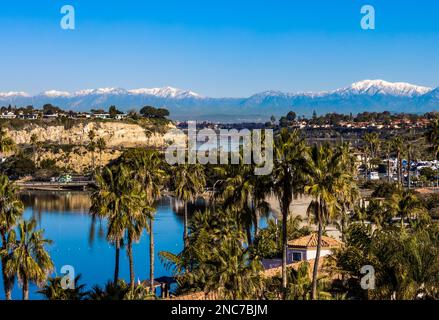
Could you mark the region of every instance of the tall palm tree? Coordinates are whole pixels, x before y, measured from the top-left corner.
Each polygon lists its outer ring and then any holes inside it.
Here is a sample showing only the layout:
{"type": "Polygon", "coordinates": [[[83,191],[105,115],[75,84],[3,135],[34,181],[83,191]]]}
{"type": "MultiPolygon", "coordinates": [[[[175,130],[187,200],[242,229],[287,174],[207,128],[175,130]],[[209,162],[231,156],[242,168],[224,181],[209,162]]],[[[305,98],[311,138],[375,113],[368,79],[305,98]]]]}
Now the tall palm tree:
{"type": "Polygon", "coordinates": [[[6,299],[11,301],[11,293],[14,280],[13,277],[7,275],[5,271],[7,260],[8,262],[9,253],[7,250],[7,238],[8,234],[16,225],[21,218],[24,210],[23,203],[18,198],[17,193],[17,189],[13,183],[4,175],[0,175],[0,232],[2,244],[1,249],[5,254],[1,256],[2,270],[3,281],[6,299]]]}
{"type": "Polygon", "coordinates": [[[100,217],[107,218],[107,240],[115,245],[115,260],[114,283],[117,283],[119,276],[119,256],[125,232],[128,233],[129,248],[128,249],[130,268],[130,278],[134,283],[134,274],[132,264],[132,253],[131,248],[132,242],[138,234],[135,232],[138,230],[137,219],[141,220],[142,196],[135,180],[131,179],[131,175],[128,169],[124,165],[120,164],[113,168],[106,167],[101,174],[96,174],[96,185],[91,196],[92,202],[91,213],[100,217]]]}
{"type": "Polygon", "coordinates": [[[379,134],[375,132],[371,132],[373,133],[366,133],[363,138],[366,144],[366,148],[365,149],[367,152],[368,162],[366,159],[366,164],[367,170],[368,172],[371,166],[371,165],[377,157],[379,152],[380,144],[379,134]]]}
{"type": "Polygon", "coordinates": [[[392,138],[392,142],[395,153],[396,151],[397,163],[397,177],[398,183],[402,184],[403,179],[402,174],[402,155],[404,144],[403,139],[399,136],[395,136],[397,137],[392,138]]]}
{"type": "Polygon", "coordinates": [[[295,130],[290,132],[284,127],[276,138],[275,145],[275,153],[274,166],[272,174],[273,180],[273,190],[279,200],[282,217],[282,288],[285,293],[287,289],[287,272],[286,268],[287,256],[287,224],[289,213],[289,209],[293,199],[303,192],[303,188],[304,174],[307,169],[307,158],[305,157],[306,149],[305,141],[300,135],[299,131],[295,130]]]}
{"type": "Polygon", "coordinates": [[[97,139],[96,144],[96,148],[98,149],[99,153],[99,160],[101,166],[102,164],[102,154],[103,152],[106,148],[106,142],[104,138],[101,137],[97,139]]]}
{"type": "Polygon", "coordinates": [[[96,134],[94,130],[90,130],[88,133],[89,142],[87,146],[87,148],[92,154],[92,165],[93,173],[95,170],[95,156],[96,144],[95,137],[96,139],[96,134]]]}
{"type": "Polygon", "coordinates": [[[433,119],[425,136],[426,136],[427,142],[429,142],[431,146],[430,148],[436,158],[438,158],[439,156],[439,118],[434,118],[436,119],[433,119]]]}
{"type": "Polygon", "coordinates": [[[327,145],[317,146],[315,143],[310,152],[309,175],[309,180],[304,190],[313,198],[308,209],[308,214],[314,216],[318,226],[318,233],[316,255],[313,271],[313,275],[311,293],[311,298],[315,299],[317,295],[317,283],[318,269],[321,247],[321,240],[324,226],[330,219],[335,217],[338,209],[337,204],[337,195],[342,189],[343,181],[349,174],[344,173],[343,160],[340,153],[333,150],[334,149],[327,145]]]}
{"type": "Polygon", "coordinates": [[[387,180],[389,184],[391,182],[391,178],[390,173],[391,175],[390,160],[390,155],[392,151],[393,147],[392,141],[390,140],[386,140],[386,141],[384,144],[384,148],[386,156],[387,162],[387,180]]]}
{"type": "Polygon", "coordinates": [[[9,137],[4,127],[0,127],[0,155],[4,155],[2,154],[5,153],[13,151],[16,149],[16,145],[12,138],[9,137]]]}
{"type": "Polygon", "coordinates": [[[176,197],[184,202],[185,209],[184,210],[184,233],[183,237],[185,246],[187,246],[188,242],[188,202],[194,202],[198,196],[203,193],[206,183],[204,169],[200,164],[181,164],[174,167],[173,174],[173,190],[176,197]]]}
{"type": "Polygon", "coordinates": [[[28,300],[29,294],[29,283],[33,282],[40,286],[44,284],[49,274],[53,271],[54,265],[49,254],[45,249],[46,245],[50,244],[53,242],[43,237],[44,230],[35,230],[36,224],[36,220],[32,219],[28,221],[19,222],[18,229],[19,240],[14,229],[9,233],[8,240],[9,258],[6,264],[6,274],[10,276],[16,275],[18,280],[22,283],[23,300],[28,300]]]}
{"type": "Polygon", "coordinates": [[[356,170],[356,166],[355,159],[352,155],[350,151],[350,145],[345,143],[339,146],[338,146],[336,151],[340,158],[340,165],[346,174],[346,179],[341,180],[343,183],[338,187],[337,200],[339,208],[340,218],[340,228],[342,240],[343,242],[345,239],[345,234],[347,227],[348,221],[348,211],[353,210],[357,201],[359,196],[359,192],[358,187],[354,178],[356,170]]]}
{"type": "Polygon", "coordinates": [[[38,135],[34,133],[34,134],[31,135],[30,142],[32,146],[33,150],[33,160],[36,166],[37,156],[37,151],[39,144],[39,142],[38,135]]]}
{"type": "Polygon", "coordinates": [[[135,150],[130,152],[129,152],[124,156],[124,160],[133,170],[135,179],[139,182],[143,192],[145,203],[143,207],[143,215],[149,221],[145,225],[146,229],[149,234],[150,246],[149,250],[150,278],[150,292],[154,293],[154,270],[155,264],[154,260],[155,255],[154,244],[154,230],[153,226],[156,202],[161,196],[165,183],[168,177],[165,168],[165,164],[157,151],[151,150],[135,150]]]}
{"type": "Polygon", "coordinates": [[[266,195],[269,193],[271,180],[269,176],[258,176],[254,175],[254,166],[243,164],[238,165],[231,165],[226,168],[216,168],[225,179],[222,186],[223,190],[222,196],[224,201],[224,207],[229,209],[236,214],[238,224],[242,226],[247,235],[247,239],[250,245],[252,243],[251,228],[254,227],[254,237],[258,236],[259,226],[259,220],[261,215],[268,212],[268,204],[265,200],[266,195]]]}

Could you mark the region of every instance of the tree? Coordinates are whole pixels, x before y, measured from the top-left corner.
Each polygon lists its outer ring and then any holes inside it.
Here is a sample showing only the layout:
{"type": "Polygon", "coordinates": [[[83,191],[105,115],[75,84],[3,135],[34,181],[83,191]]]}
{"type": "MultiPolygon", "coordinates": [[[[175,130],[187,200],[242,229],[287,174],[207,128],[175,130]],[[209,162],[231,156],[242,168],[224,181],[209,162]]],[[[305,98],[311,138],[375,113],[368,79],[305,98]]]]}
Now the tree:
{"type": "Polygon", "coordinates": [[[0,127],[0,154],[1,154],[9,152],[14,151],[16,147],[15,143],[8,135],[4,127],[0,127]]]}
{"type": "Polygon", "coordinates": [[[96,146],[99,152],[100,159],[99,160],[99,161],[102,166],[102,154],[103,152],[106,148],[106,142],[104,138],[100,137],[101,138],[98,138],[96,142],[96,146]]]}
{"type": "Polygon", "coordinates": [[[203,167],[199,164],[181,164],[174,167],[173,174],[173,190],[176,197],[184,202],[185,209],[184,212],[184,233],[183,237],[185,246],[187,246],[188,238],[188,212],[187,208],[188,202],[194,202],[198,196],[203,193],[206,184],[204,171],[203,167]]]}
{"type": "Polygon", "coordinates": [[[419,199],[410,191],[404,191],[402,192],[395,192],[386,202],[385,206],[386,210],[390,217],[396,217],[400,219],[401,228],[404,228],[404,220],[408,219],[409,224],[411,225],[416,222],[420,222],[423,220],[428,219],[426,210],[419,199]]]}
{"type": "Polygon", "coordinates": [[[366,161],[366,168],[368,172],[371,167],[371,164],[375,163],[378,156],[378,154],[380,146],[380,141],[378,133],[374,132],[371,133],[366,133],[364,136],[365,148],[367,160],[366,161]]]}
{"type": "Polygon", "coordinates": [[[140,114],[147,118],[164,118],[168,116],[170,114],[168,110],[163,108],[157,108],[150,106],[145,106],[140,110],[140,114]]]}
{"type": "Polygon", "coordinates": [[[272,174],[273,180],[273,190],[279,201],[280,207],[282,214],[282,224],[283,228],[282,235],[282,288],[286,293],[287,285],[287,275],[286,271],[287,251],[287,222],[289,214],[289,209],[293,199],[303,192],[304,173],[307,167],[307,160],[305,156],[306,148],[304,139],[300,137],[299,131],[295,130],[291,132],[284,128],[280,132],[275,141],[275,153],[274,166],[272,174]]]}
{"type": "Polygon", "coordinates": [[[20,220],[24,209],[23,203],[19,199],[17,193],[17,189],[13,183],[5,176],[1,174],[0,179],[0,232],[2,244],[1,249],[4,254],[1,257],[3,281],[6,299],[11,301],[11,293],[14,279],[6,274],[6,266],[10,253],[7,248],[7,239],[8,235],[15,227],[20,220]]]}
{"type": "Polygon", "coordinates": [[[427,140],[430,144],[430,149],[434,155],[436,159],[439,157],[439,118],[437,117],[432,120],[432,121],[429,126],[428,130],[425,135],[427,140]]]}
{"type": "MultiPolygon", "coordinates": [[[[9,258],[6,264],[6,275],[11,276],[16,275],[18,280],[22,284],[23,300],[28,300],[29,294],[29,282],[35,282],[39,287],[43,284],[54,267],[53,263],[48,252],[45,249],[46,245],[51,244],[53,241],[45,239],[43,235],[44,230],[35,230],[36,224],[36,220],[32,219],[28,221],[19,222],[18,229],[19,240],[14,229],[10,232],[8,238],[8,244],[9,258]]],[[[4,249],[1,253],[5,254],[4,249]]]]}
{"type": "Polygon", "coordinates": [[[92,154],[92,169],[94,173],[95,171],[95,156],[96,144],[95,137],[96,139],[96,134],[94,130],[90,130],[88,133],[89,143],[87,147],[87,148],[92,154]]]}
{"type": "Polygon", "coordinates": [[[236,216],[238,224],[242,226],[247,235],[248,244],[252,244],[251,229],[253,226],[254,232],[254,237],[257,237],[259,229],[259,219],[261,215],[269,212],[268,204],[265,200],[265,196],[269,193],[271,181],[268,176],[254,176],[254,166],[243,164],[242,158],[239,165],[232,165],[224,167],[216,168],[221,174],[224,179],[222,184],[223,190],[222,195],[224,202],[223,207],[231,210],[236,216]]]}
{"type": "Polygon", "coordinates": [[[37,156],[37,149],[39,146],[39,142],[38,135],[34,133],[34,134],[31,135],[30,142],[32,146],[33,150],[33,160],[36,166],[37,156]]]}
{"type": "Polygon", "coordinates": [[[38,291],[38,293],[43,295],[46,299],[51,300],[82,300],[89,294],[85,290],[85,284],[79,284],[80,278],[79,274],[74,280],[74,284],[75,284],[73,289],[67,288],[63,288],[62,283],[62,278],[60,277],[49,278],[48,281],[41,290],[38,291]]]}
{"type": "Polygon", "coordinates": [[[121,247],[125,232],[128,232],[128,253],[129,257],[131,285],[133,285],[134,277],[131,247],[133,241],[138,235],[138,229],[142,219],[143,212],[141,212],[143,207],[142,198],[139,185],[132,179],[129,171],[124,165],[120,164],[112,168],[105,167],[101,173],[96,175],[96,185],[91,196],[92,201],[92,205],[90,209],[91,213],[100,217],[104,217],[108,219],[107,228],[107,240],[114,244],[116,249],[115,254],[115,260],[114,283],[118,283],[119,271],[119,256],[121,247]]]}
{"type": "Polygon", "coordinates": [[[296,113],[293,111],[289,111],[291,112],[288,112],[286,117],[288,121],[292,122],[296,120],[296,113]]]}
{"type": "Polygon", "coordinates": [[[396,153],[397,161],[397,177],[398,183],[402,184],[403,179],[402,172],[402,155],[404,144],[402,138],[399,136],[395,136],[397,137],[392,138],[392,142],[393,148],[396,153]]]}
{"type": "Polygon", "coordinates": [[[337,216],[337,194],[344,189],[343,183],[349,175],[344,172],[343,164],[343,160],[340,153],[333,150],[330,146],[326,145],[317,146],[315,143],[310,152],[309,173],[309,180],[305,188],[305,192],[311,196],[312,200],[308,208],[308,214],[313,215],[318,226],[318,231],[316,255],[314,264],[312,281],[311,298],[315,299],[317,295],[317,282],[319,261],[321,249],[321,241],[324,227],[328,220],[337,216]]]}
{"type": "Polygon", "coordinates": [[[216,211],[207,210],[203,212],[196,212],[191,221],[188,245],[180,254],[176,255],[169,252],[160,252],[160,256],[167,268],[172,268],[179,284],[178,293],[194,292],[217,292],[221,299],[254,299],[261,296],[262,282],[260,273],[262,269],[258,256],[251,255],[249,247],[244,233],[238,224],[232,212],[220,210],[216,211]],[[183,272],[188,265],[192,266],[190,272],[183,272]]]}
{"type": "Polygon", "coordinates": [[[122,157],[122,161],[134,171],[134,177],[140,184],[144,196],[145,203],[143,209],[143,214],[149,223],[145,225],[150,237],[150,250],[149,254],[150,268],[150,292],[154,293],[154,257],[155,253],[154,246],[154,232],[153,225],[156,208],[156,200],[160,198],[166,181],[168,177],[164,167],[165,165],[162,159],[157,151],[149,150],[138,149],[127,151],[122,157]]]}
{"type": "Polygon", "coordinates": [[[109,107],[109,113],[111,118],[115,118],[118,114],[122,114],[122,112],[117,109],[116,106],[113,105],[109,107]]]}

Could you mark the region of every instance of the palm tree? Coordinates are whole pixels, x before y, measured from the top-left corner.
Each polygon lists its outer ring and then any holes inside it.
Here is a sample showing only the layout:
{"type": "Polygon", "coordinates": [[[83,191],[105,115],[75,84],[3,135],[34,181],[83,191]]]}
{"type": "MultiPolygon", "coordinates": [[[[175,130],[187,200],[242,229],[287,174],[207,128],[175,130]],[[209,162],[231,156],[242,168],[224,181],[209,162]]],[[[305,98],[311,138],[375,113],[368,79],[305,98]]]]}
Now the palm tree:
{"type": "Polygon", "coordinates": [[[259,230],[259,220],[261,215],[269,212],[268,204],[265,200],[267,194],[269,193],[271,180],[269,176],[258,176],[254,175],[254,166],[240,163],[240,165],[232,165],[220,168],[216,168],[225,179],[223,181],[223,192],[222,196],[224,200],[224,207],[229,209],[235,213],[237,218],[238,224],[240,224],[246,232],[249,244],[252,244],[251,228],[254,227],[254,237],[257,237],[259,230]]]}
{"type": "Polygon", "coordinates": [[[429,129],[426,134],[426,138],[428,142],[429,142],[431,146],[431,150],[436,158],[438,158],[439,156],[439,118],[434,118],[429,127],[429,129]]]}
{"type": "Polygon", "coordinates": [[[343,183],[339,186],[337,196],[337,200],[339,208],[340,218],[340,229],[342,241],[346,240],[345,239],[345,232],[347,228],[348,221],[348,211],[353,210],[359,196],[359,192],[358,187],[354,179],[354,175],[356,171],[356,165],[355,160],[350,151],[350,145],[345,143],[338,147],[336,151],[340,158],[340,165],[343,169],[346,174],[346,179],[342,180],[343,183]]]}
{"type": "Polygon", "coordinates": [[[146,150],[139,149],[135,150],[131,150],[124,154],[122,161],[130,167],[134,174],[134,178],[139,182],[144,196],[143,215],[148,221],[144,226],[149,234],[150,246],[149,254],[150,268],[150,289],[151,293],[154,292],[154,258],[155,254],[154,247],[154,231],[153,226],[156,200],[160,198],[163,187],[167,178],[166,170],[164,168],[164,163],[158,152],[153,150],[146,150]]]}
{"type": "Polygon", "coordinates": [[[19,240],[14,229],[11,231],[8,237],[9,258],[6,264],[6,275],[11,276],[16,275],[18,280],[22,283],[23,300],[28,300],[29,294],[29,283],[34,282],[39,286],[43,284],[54,267],[53,263],[48,252],[46,251],[45,246],[53,242],[43,237],[44,230],[35,230],[36,224],[36,220],[32,219],[28,221],[19,222],[18,229],[19,240]]]}
{"type": "Polygon", "coordinates": [[[384,147],[386,155],[387,161],[387,180],[389,184],[391,182],[391,178],[390,173],[391,175],[390,160],[390,155],[392,151],[393,147],[392,141],[390,140],[386,140],[385,144],[384,142],[384,147]]]}
{"type": "Polygon", "coordinates": [[[99,153],[99,161],[101,166],[103,165],[102,162],[102,154],[103,152],[106,148],[106,142],[104,138],[101,137],[97,139],[96,144],[96,148],[98,149],[99,153]]]}
{"type": "Polygon", "coordinates": [[[397,161],[397,175],[398,183],[402,184],[403,179],[402,174],[402,155],[404,144],[404,143],[401,137],[399,136],[397,136],[392,139],[393,148],[396,153],[397,161]]]}
{"type": "Polygon", "coordinates": [[[37,149],[39,145],[38,135],[34,133],[33,135],[32,133],[30,140],[33,150],[33,160],[36,166],[37,156],[37,149]]]}
{"type": "Polygon", "coordinates": [[[404,226],[404,220],[408,218],[411,225],[412,221],[421,220],[427,217],[428,214],[425,208],[417,197],[412,192],[408,191],[399,192],[395,192],[389,200],[385,203],[386,211],[389,217],[398,217],[400,220],[400,225],[402,229],[404,226]]]}
{"type": "Polygon", "coordinates": [[[378,155],[379,150],[380,146],[380,142],[378,133],[374,132],[372,133],[366,133],[363,138],[366,144],[366,148],[364,149],[368,152],[369,161],[366,161],[366,165],[367,169],[369,169],[371,164],[371,160],[373,163],[374,161],[378,155]]]}
{"type": "Polygon", "coordinates": [[[4,127],[0,127],[0,155],[3,155],[3,153],[14,151],[16,147],[15,143],[12,138],[9,137],[4,127]]]}
{"type": "Polygon", "coordinates": [[[330,219],[335,217],[337,213],[337,194],[344,189],[343,185],[343,181],[349,174],[344,173],[343,160],[340,153],[335,151],[327,145],[319,146],[315,144],[310,151],[309,180],[304,190],[313,198],[308,209],[308,214],[314,216],[318,226],[318,232],[316,256],[313,270],[313,274],[311,294],[311,298],[315,299],[317,295],[317,283],[318,269],[321,247],[321,240],[324,226],[330,219]]]}
{"type": "Polygon", "coordinates": [[[85,290],[85,284],[79,284],[80,279],[82,275],[78,275],[74,280],[74,285],[75,283],[74,289],[67,288],[67,289],[63,288],[62,283],[62,278],[60,277],[49,278],[48,281],[41,290],[37,292],[41,294],[47,299],[50,300],[82,300],[89,294],[85,290]]]}
{"type": "Polygon", "coordinates": [[[198,196],[203,193],[206,183],[204,171],[203,167],[199,164],[180,164],[174,168],[173,175],[173,185],[174,193],[176,197],[184,202],[185,209],[184,212],[184,233],[183,237],[185,246],[187,246],[188,242],[188,209],[187,211],[188,202],[194,202],[198,196]]]}
{"type": "Polygon", "coordinates": [[[287,286],[287,272],[286,268],[287,256],[287,224],[289,213],[289,209],[293,199],[303,192],[303,183],[304,173],[307,169],[307,160],[305,156],[306,148],[304,139],[300,137],[300,133],[296,130],[289,132],[287,128],[283,128],[277,137],[275,143],[275,161],[272,175],[273,179],[273,190],[279,200],[282,216],[282,286],[283,292],[286,292],[287,286]]]}
{"type": "Polygon", "coordinates": [[[9,253],[7,250],[7,237],[9,232],[16,226],[17,222],[21,219],[24,208],[23,203],[18,198],[17,193],[17,189],[13,183],[4,175],[0,175],[0,232],[2,243],[1,250],[6,253],[1,256],[2,268],[2,273],[6,300],[11,300],[11,293],[14,280],[13,277],[8,276],[5,271],[7,260],[8,262],[9,253]]]}
{"type": "Polygon", "coordinates": [[[92,165],[93,173],[95,170],[95,158],[96,142],[95,140],[96,134],[94,130],[90,130],[88,133],[89,143],[87,147],[87,148],[92,154],[92,165]]]}
{"type": "Polygon", "coordinates": [[[100,217],[107,218],[107,240],[115,244],[115,260],[114,283],[118,283],[119,273],[119,260],[120,250],[125,232],[128,232],[128,251],[130,267],[130,274],[131,286],[134,282],[134,276],[131,245],[132,241],[138,237],[139,224],[141,224],[142,216],[141,212],[142,208],[142,196],[139,187],[135,180],[131,179],[131,175],[128,169],[121,164],[113,168],[106,167],[101,174],[96,174],[96,185],[91,197],[92,200],[91,213],[100,217]]]}

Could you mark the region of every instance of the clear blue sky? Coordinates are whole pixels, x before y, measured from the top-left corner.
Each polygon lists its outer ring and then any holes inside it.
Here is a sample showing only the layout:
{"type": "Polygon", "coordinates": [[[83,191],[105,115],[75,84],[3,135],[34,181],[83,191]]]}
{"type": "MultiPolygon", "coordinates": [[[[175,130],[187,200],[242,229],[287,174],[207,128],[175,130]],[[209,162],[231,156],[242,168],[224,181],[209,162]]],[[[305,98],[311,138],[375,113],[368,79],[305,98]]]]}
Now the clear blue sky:
{"type": "Polygon", "coordinates": [[[425,0],[320,0],[316,1],[272,0],[199,0],[136,1],[44,0],[33,1],[13,0],[0,2],[0,38],[1,42],[0,69],[0,91],[24,91],[35,93],[51,89],[71,91],[88,88],[105,87],[121,87],[129,89],[143,87],[172,86],[191,90],[207,96],[246,96],[263,90],[276,89],[286,91],[313,91],[337,88],[358,80],[379,78],[391,81],[403,81],[435,87],[439,86],[439,1],[425,0]],[[360,28],[360,7],[365,4],[373,4],[376,10],[376,31],[365,31],[360,28]],[[76,31],[67,31],[60,28],[60,8],[67,3],[76,8],[76,31]]]}

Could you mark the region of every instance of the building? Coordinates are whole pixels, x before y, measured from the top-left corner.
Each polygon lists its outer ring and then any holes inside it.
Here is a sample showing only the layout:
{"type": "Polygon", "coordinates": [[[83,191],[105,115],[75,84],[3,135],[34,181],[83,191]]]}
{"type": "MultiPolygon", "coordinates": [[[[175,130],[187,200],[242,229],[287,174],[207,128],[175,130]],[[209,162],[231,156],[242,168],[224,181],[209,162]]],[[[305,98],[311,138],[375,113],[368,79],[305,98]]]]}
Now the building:
{"type": "Polygon", "coordinates": [[[10,112],[3,112],[0,116],[0,118],[5,119],[15,119],[16,117],[15,113],[8,111],[10,112]]]}
{"type": "Polygon", "coordinates": [[[126,118],[127,116],[127,114],[123,113],[119,113],[115,115],[115,119],[118,120],[122,120],[126,118]]]}
{"type": "Polygon", "coordinates": [[[102,119],[110,119],[110,114],[108,113],[96,113],[92,115],[95,117],[93,118],[102,119]]]}
{"type": "MultiPolygon", "coordinates": [[[[293,240],[288,241],[287,258],[287,262],[288,264],[299,261],[316,259],[317,241],[318,236],[317,233],[313,233],[310,235],[306,236],[293,240]]],[[[330,237],[326,236],[322,236],[321,245],[320,258],[331,254],[333,249],[341,247],[342,242],[330,237]]]]}

